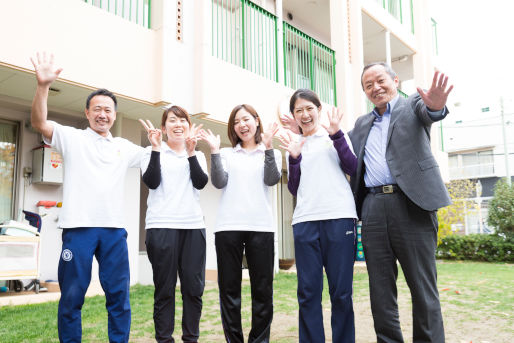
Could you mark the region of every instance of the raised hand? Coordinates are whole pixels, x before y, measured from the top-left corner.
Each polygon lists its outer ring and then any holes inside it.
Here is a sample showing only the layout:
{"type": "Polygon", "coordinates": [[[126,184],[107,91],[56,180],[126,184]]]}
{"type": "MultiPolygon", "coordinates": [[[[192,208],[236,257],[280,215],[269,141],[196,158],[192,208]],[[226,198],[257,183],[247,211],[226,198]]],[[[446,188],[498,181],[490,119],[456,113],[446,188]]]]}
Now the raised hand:
{"type": "Polygon", "coordinates": [[[273,124],[269,124],[267,130],[262,133],[261,134],[262,141],[265,146],[267,150],[272,149],[272,144],[273,138],[278,131],[279,129],[278,124],[275,122],[271,123],[273,124]]]}
{"type": "Polygon", "coordinates": [[[425,104],[430,110],[434,111],[438,111],[442,110],[445,106],[449,94],[453,88],[452,84],[447,90],[448,81],[448,77],[443,73],[436,71],[433,78],[433,82],[430,88],[427,92],[418,87],[417,90],[425,104]]]}
{"type": "Polygon", "coordinates": [[[284,128],[289,130],[296,134],[300,134],[299,127],[296,121],[292,115],[290,114],[281,114],[280,117],[281,122],[284,128]]]}
{"type": "Polygon", "coordinates": [[[289,152],[290,156],[296,159],[301,153],[302,148],[306,140],[307,139],[303,138],[299,141],[294,140],[294,139],[289,131],[288,130],[287,135],[281,135],[278,137],[281,142],[280,148],[281,148],[289,152]]]}
{"type": "Polygon", "coordinates": [[[343,115],[344,115],[342,110],[338,108],[334,107],[333,106],[332,113],[331,115],[329,111],[327,114],[329,121],[329,125],[321,124],[329,134],[329,135],[333,135],[339,131],[340,129],[340,125],[343,115]]]}
{"type": "Polygon", "coordinates": [[[155,129],[152,123],[148,120],[144,121],[143,119],[139,119],[139,121],[145,129],[147,131],[148,139],[150,142],[152,146],[152,150],[156,151],[160,151],[160,148],[162,140],[162,133],[160,129],[155,129]]]}
{"type": "Polygon", "coordinates": [[[36,54],[36,61],[31,57],[30,59],[35,69],[36,77],[39,86],[48,86],[57,79],[63,68],[56,68],[53,63],[54,63],[54,57],[51,53],[48,60],[45,52],[43,52],[41,56],[38,51],[36,54]]]}
{"type": "Polygon", "coordinates": [[[206,130],[208,131],[202,129],[199,133],[199,138],[207,142],[209,146],[211,149],[211,153],[219,153],[220,145],[220,136],[218,135],[214,135],[210,129],[206,130]]]}
{"type": "Polygon", "coordinates": [[[189,134],[185,141],[185,147],[189,157],[194,156],[195,154],[195,149],[197,145],[198,139],[200,139],[199,134],[203,125],[204,124],[201,124],[197,127],[194,123],[189,131],[189,134]]]}

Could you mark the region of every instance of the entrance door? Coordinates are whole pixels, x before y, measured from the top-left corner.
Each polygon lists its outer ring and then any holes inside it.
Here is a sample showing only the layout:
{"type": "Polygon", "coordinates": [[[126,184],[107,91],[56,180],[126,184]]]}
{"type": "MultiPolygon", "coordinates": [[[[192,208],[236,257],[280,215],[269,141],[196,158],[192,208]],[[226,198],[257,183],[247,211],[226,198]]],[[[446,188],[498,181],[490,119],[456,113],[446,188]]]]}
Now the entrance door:
{"type": "Polygon", "coordinates": [[[0,119],[0,222],[5,220],[14,219],[15,190],[16,178],[17,151],[18,149],[18,123],[0,119]]]}

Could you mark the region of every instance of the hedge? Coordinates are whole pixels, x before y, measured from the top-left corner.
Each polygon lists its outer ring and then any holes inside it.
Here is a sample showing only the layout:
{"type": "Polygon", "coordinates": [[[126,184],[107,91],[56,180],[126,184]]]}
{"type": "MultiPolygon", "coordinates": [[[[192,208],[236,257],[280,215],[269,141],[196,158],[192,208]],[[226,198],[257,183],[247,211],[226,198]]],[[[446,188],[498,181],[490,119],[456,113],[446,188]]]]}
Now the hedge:
{"type": "Polygon", "coordinates": [[[441,243],[438,247],[436,253],[437,258],[455,260],[466,260],[514,263],[514,235],[494,234],[472,234],[470,235],[450,235],[443,238],[441,243]]]}

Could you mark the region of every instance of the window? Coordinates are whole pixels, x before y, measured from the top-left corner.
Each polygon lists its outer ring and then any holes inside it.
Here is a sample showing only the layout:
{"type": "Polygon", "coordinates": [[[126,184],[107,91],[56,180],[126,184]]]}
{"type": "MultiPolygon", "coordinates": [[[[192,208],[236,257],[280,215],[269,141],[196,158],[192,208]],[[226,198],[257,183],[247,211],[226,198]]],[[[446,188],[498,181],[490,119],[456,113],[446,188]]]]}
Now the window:
{"type": "Polygon", "coordinates": [[[494,161],[493,150],[485,150],[481,151],[467,153],[455,154],[449,156],[449,162],[450,178],[453,179],[468,178],[485,177],[494,175],[494,161]]]}
{"type": "Polygon", "coordinates": [[[11,219],[13,219],[14,211],[15,177],[16,173],[17,151],[18,145],[17,141],[18,137],[18,123],[0,120],[0,221],[11,219]]]}

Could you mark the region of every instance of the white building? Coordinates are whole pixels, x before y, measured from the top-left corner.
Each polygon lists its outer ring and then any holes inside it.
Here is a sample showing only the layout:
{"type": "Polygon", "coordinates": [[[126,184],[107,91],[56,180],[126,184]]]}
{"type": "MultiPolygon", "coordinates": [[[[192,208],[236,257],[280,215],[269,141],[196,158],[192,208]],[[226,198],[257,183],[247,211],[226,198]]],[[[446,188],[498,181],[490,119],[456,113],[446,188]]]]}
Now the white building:
{"type": "Polygon", "coordinates": [[[466,216],[463,229],[465,233],[485,233],[493,231],[487,226],[488,206],[494,194],[494,186],[499,179],[514,174],[514,99],[510,98],[503,99],[503,106],[499,95],[497,98],[484,99],[454,104],[452,112],[453,116],[444,121],[440,127],[443,133],[443,146],[448,155],[450,180],[470,179],[473,183],[480,181],[481,187],[481,194],[475,196],[475,201],[480,204],[481,210],[480,214],[473,211],[466,216]]]}
{"type": "MultiPolygon", "coordinates": [[[[227,146],[226,124],[230,111],[236,104],[249,103],[257,109],[265,123],[277,120],[279,114],[287,111],[288,98],[298,87],[312,88],[319,94],[326,107],[336,105],[345,109],[344,128],[349,131],[358,116],[367,112],[367,103],[361,88],[360,77],[363,66],[372,61],[388,61],[398,73],[403,93],[412,93],[417,85],[428,87],[432,79],[436,46],[436,25],[430,13],[430,0],[192,0],[19,0],[0,2],[0,12],[4,14],[0,26],[2,33],[0,55],[0,147],[1,185],[0,220],[17,218],[22,209],[45,213],[42,234],[42,280],[56,280],[61,233],[56,224],[60,209],[56,207],[47,210],[35,208],[39,200],[62,201],[62,185],[31,183],[32,149],[40,144],[42,138],[30,128],[30,107],[36,83],[29,57],[40,51],[54,52],[57,65],[64,68],[59,80],[53,84],[49,104],[49,118],[78,128],[88,125],[84,115],[85,99],[92,90],[103,87],[115,92],[119,99],[118,116],[112,134],[146,146],[146,136],[136,119],[148,118],[158,125],[163,107],[171,103],[183,106],[192,114],[193,120],[220,134],[227,146]]],[[[132,282],[151,283],[151,269],[146,256],[144,241],[144,221],[147,191],[140,181],[140,171],[135,169],[127,174],[125,203],[132,282]]],[[[285,186],[286,177],[274,190],[274,211],[276,216],[278,257],[293,257],[291,219],[294,202],[285,186]]],[[[202,203],[207,225],[207,278],[216,278],[216,263],[213,231],[220,192],[209,184],[202,192],[202,203]]],[[[432,130],[434,152],[444,167],[446,155],[441,152],[439,130],[432,130]]],[[[208,154],[205,144],[199,147],[208,154]]]]}

